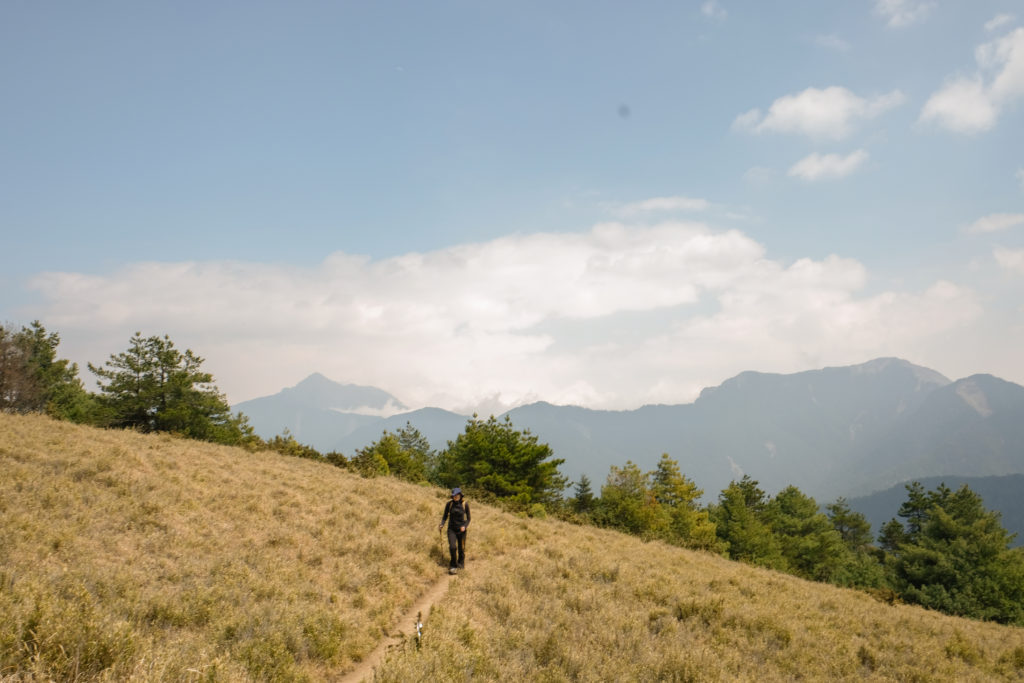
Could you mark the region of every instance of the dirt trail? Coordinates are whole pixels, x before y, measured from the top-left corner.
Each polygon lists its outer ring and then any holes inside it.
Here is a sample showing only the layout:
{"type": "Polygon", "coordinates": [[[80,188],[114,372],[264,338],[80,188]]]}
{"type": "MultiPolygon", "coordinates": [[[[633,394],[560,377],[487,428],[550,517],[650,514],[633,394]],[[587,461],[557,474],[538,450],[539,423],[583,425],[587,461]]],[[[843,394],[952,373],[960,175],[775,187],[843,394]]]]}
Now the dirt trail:
{"type": "Polygon", "coordinates": [[[360,683],[367,680],[372,680],[375,668],[382,663],[389,649],[401,643],[404,638],[415,637],[417,615],[421,614],[422,622],[426,623],[432,606],[444,596],[448,590],[450,583],[454,577],[446,574],[426,591],[403,615],[389,633],[367,657],[357,664],[356,668],[347,673],[339,679],[343,683],[360,683]]]}

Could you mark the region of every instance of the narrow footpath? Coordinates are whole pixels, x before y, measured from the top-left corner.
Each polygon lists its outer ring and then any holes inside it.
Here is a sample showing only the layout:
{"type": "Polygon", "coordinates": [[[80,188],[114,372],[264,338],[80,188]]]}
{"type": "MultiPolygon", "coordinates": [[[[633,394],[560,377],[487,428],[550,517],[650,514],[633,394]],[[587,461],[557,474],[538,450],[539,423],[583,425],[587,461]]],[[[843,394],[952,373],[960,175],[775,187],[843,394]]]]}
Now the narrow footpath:
{"type": "Polygon", "coordinates": [[[405,639],[415,637],[417,617],[419,615],[425,625],[433,605],[444,597],[454,576],[446,574],[434,584],[403,614],[398,623],[370,654],[360,662],[354,668],[339,679],[343,683],[359,683],[372,679],[376,668],[382,663],[390,648],[400,644],[405,639]]]}

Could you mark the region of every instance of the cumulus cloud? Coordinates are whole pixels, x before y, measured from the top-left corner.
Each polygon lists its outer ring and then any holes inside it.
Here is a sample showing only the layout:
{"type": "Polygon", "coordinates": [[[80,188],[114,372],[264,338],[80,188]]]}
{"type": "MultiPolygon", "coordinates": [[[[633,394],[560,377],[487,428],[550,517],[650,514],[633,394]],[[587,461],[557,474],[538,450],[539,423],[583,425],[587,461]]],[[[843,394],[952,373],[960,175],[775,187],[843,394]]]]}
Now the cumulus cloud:
{"type": "Polygon", "coordinates": [[[935,4],[932,0],[875,0],[875,12],[886,20],[888,26],[895,28],[905,27],[924,20],[931,11],[935,4]]]}
{"type": "Polygon", "coordinates": [[[708,0],[701,5],[701,12],[705,17],[719,21],[723,21],[727,18],[728,14],[727,10],[716,0],[708,0]]]}
{"type": "Polygon", "coordinates": [[[990,32],[994,31],[1014,21],[1014,16],[1007,14],[999,14],[992,18],[992,19],[985,23],[984,28],[990,32]]]}
{"type": "Polygon", "coordinates": [[[669,222],[645,227],[608,222],[583,233],[523,235],[376,260],[336,252],[312,268],[238,262],[140,263],[103,275],[55,272],[37,275],[32,284],[44,304],[34,312],[62,335],[62,348],[72,360],[98,362],[125,348],[131,333],[163,334],[204,356],[219,385],[234,402],[275,392],[316,370],[339,381],[380,386],[411,406],[433,405],[463,410],[542,400],[607,408],[633,408],[645,403],[690,401],[703,388],[745,369],[795,371],[822,365],[858,362],[881,355],[913,355],[915,342],[971,322],[979,312],[972,292],[944,282],[925,291],[864,293],[869,275],[860,262],[836,256],[785,263],[768,258],[763,246],[740,232],[715,230],[698,223],[669,222]]]}
{"type": "Polygon", "coordinates": [[[1001,247],[997,247],[993,252],[994,257],[999,266],[1007,270],[1017,273],[1024,274],[1024,249],[1019,249],[1015,250],[1001,247]]]}
{"type": "Polygon", "coordinates": [[[1024,225],[1024,214],[995,213],[978,219],[965,229],[970,234],[978,234],[996,232],[1006,230],[1020,225],[1024,225]]]}
{"type": "Polygon", "coordinates": [[[711,204],[704,199],[681,196],[670,196],[668,197],[657,197],[613,207],[613,211],[617,214],[624,217],[633,217],[646,214],[652,214],[672,212],[697,212],[706,210],[711,204]]]}
{"type": "Polygon", "coordinates": [[[975,74],[955,76],[929,98],[920,112],[919,122],[934,124],[956,132],[970,134],[987,131],[995,125],[1003,109],[1024,96],[1024,28],[1018,28],[1005,36],[979,46],[975,51],[975,59],[978,69],[975,74]]]}
{"type": "Polygon", "coordinates": [[[859,149],[847,155],[831,154],[821,155],[814,153],[802,159],[789,169],[788,175],[801,178],[810,181],[841,178],[851,174],[865,163],[870,156],[864,149],[859,149]]]}
{"type": "Polygon", "coordinates": [[[851,46],[849,42],[834,34],[820,35],[815,37],[814,41],[817,46],[822,47],[840,52],[846,52],[850,50],[851,46]]]}
{"type": "Polygon", "coordinates": [[[808,88],[802,92],[777,98],[770,106],[766,114],[755,108],[738,116],[733,123],[735,128],[755,133],[772,132],[802,134],[812,138],[838,140],[848,137],[861,121],[870,120],[903,103],[906,97],[898,90],[871,98],[860,97],[844,87],[833,86],[824,89],[808,88]]]}

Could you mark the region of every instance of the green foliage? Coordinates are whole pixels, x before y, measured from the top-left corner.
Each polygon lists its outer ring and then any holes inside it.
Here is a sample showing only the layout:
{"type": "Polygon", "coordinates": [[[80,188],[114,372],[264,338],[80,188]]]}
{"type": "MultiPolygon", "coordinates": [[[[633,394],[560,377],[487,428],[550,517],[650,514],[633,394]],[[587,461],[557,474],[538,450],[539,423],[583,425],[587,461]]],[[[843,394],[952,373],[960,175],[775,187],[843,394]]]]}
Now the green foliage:
{"type": "Polygon", "coordinates": [[[468,422],[464,430],[438,457],[435,478],[437,483],[447,487],[459,486],[480,490],[515,506],[527,509],[534,503],[556,507],[568,480],[557,471],[564,460],[552,458],[553,453],[549,445],[539,443],[536,436],[515,429],[508,415],[502,423],[492,416],[484,422],[474,415],[468,422]]]}
{"type": "Polygon", "coordinates": [[[358,450],[349,463],[350,468],[362,476],[369,478],[380,476],[388,476],[391,472],[384,453],[389,450],[394,441],[393,437],[389,438],[387,436],[380,441],[370,447],[358,450]]]}
{"type": "Polygon", "coordinates": [[[862,513],[852,510],[844,497],[840,497],[834,502],[826,506],[829,520],[834,528],[840,535],[846,547],[855,552],[867,549],[872,542],[871,528],[870,524],[862,513]]]}
{"type": "Polygon", "coordinates": [[[325,458],[317,450],[310,446],[301,443],[297,441],[287,428],[283,433],[265,442],[264,448],[286,455],[316,460],[321,460],[325,458]]]}
{"type": "Polygon", "coordinates": [[[844,561],[830,576],[828,580],[839,585],[875,589],[887,589],[888,585],[884,569],[880,561],[880,552],[871,546],[872,537],[870,524],[862,513],[852,510],[844,498],[840,497],[833,503],[826,506],[829,520],[849,552],[844,561]]]}
{"type": "Polygon", "coordinates": [[[168,336],[152,336],[145,338],[136,331],[125,352],[112,355],[103,368],[89,364],[89,369],[98,377],[101,392],[100,401],[104,423],[108,426],[133,428],[145,432],[172,432],[191,438],[229,444],[241,444],[253,438],[252,429],[242,415],[232,416],[226,400],[213,384],[212,374],[200,370],[203,360],[190,350],[180,353],[168,336]]]}
{"type": "Polygon", "coordinates": [[[712,550],[720,549],[721,545],[718,540],[714,523],[710,520],[708,512],[698,506],[698,502],[704,491],[681,473],[677,462],[666,453],[662,455],[656,469],[650,473],[651,488],[654,498],[667,515],[666,524],[660,535],[664,540],[693,548],[712,550]]]}
{"type": "Polygon", "coordinates": [[[611,466],[606,482],[601,491],[600,509],[598,518],[603,525],[637,535],[652,536],[656,530],[667,526],[667,514],[658,503],[650,486],[650,473],[644,473],[633,461],[627,461],[623,467],[611,466]]]}
{"type": "Polygon", "coordinates": [[[89,422],[93,420],[94,406],[79,377],[77,364],[56,357],[60,339],[58,333],[48,333],[39,321],[35,321],[17,332],[5,326],[0,326],[0,411],[17,413],[44,412],[56,418],[80,422],[89,422]]]}
{"type": "Polygon", "coordinates": [[[645,473],[630,460],[621,469],[612,465],[595,512],[595,518],[603,525],[645,537],[687,547],[714,550],[720,550],[721,546],[707,512],[699,507],[697,502],[703,492],[680,472],[677,462],[664,453],[655,470],[645,473]]]}
{"type": "Polygon", "coordinates": [[[793,573],[806,578],[821,581],[830,581],[847,562],[850,554],[840,534],[826,516],[818,511],[818,506],[814,499],[804,494],[794,486],[788,486],[771,499],[765,507],[763,517],[779,541],[783,557],[793,573]]]}
{"type": "Polygon", "coordinates": [[[770,527],[762,518],[767,502],[764,492],[758,488],[758,482],[745,475],[739,482],[733,481],[719,496],[718,503],[710,508],[711,519],[716,525],[718,537],[725,545],[730,558],[765,567],[785,570],[788,566],[779,540],[770,527]]]}
{"type": "Polygon", "coordinates": [[[907,486],[908,499],[898,513],[908,521],[900,534],[896,519],[888,524],[890,553],[887,559],[896,589],[904,600],[955,615],[1024,625],[1024,551],[1009,548],[1013,537],[1000,525],[999,513],[986,510],[980,497],[965,485],[955,492],[942,485],[928,493],[916,482],[907,486]]]}
{"type": "Polygon", "coordinates": [[[378,476],[386,474],[410,481],[420,483],[428,481],[429,473],[435,455],[425,437],[407,421],[405,427],[395,433],[385,431],[380,439],[369,446],[357,451],[351,462],[351,467],[365,476],[378,476]]]}
{"type": "Polygon", "coordinates": [[[570,502],[570,508],[579,515],[590,515],[596,508],[598,502],[593,493],[591,482],[587,476],[583,473],[574,488],[574,495],[570,502]]]}

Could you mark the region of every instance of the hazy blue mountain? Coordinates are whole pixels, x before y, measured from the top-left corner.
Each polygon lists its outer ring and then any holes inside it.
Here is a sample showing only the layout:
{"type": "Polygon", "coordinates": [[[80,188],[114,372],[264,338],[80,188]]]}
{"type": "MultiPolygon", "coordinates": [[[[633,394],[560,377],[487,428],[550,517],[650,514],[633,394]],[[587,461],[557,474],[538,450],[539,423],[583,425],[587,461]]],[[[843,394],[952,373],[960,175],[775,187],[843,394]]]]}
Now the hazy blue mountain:
{"type": "Polygon", "coordinates": [[[283,389],[276,394],[239,403],[232,408],[247,415],[257,434],[264,438],[271,438],[287,429],[301,442],[311,445],[322,451],[334,450],[341,437],[369,424],[373,424],[381,420],[380,413],[391,413],[404,409],[404,405],[392,395],[378,388],[333,382],[319,373],[314,373],[293,387],[283,389]]]}
{"type": "MultiPolygon", "coordinates": [[[[1013,543],[1016,547],[1024,544],[1024,474],[984,477],[962,477],[958,476],[924,477],[917,479],[929,492],[943,483],[953,491],[965,484],[982,498],[987,509],[999,511],[1002,517],[1002,526],[1018,536],[1013,543]]],[[[852,498],[847,501],[851,508],[864,514],[872,527],[872,533],[876,536],[884,524],[898,515],[899,508],[907,499],[906,485],[908,481],[867,496],[852,498]]]]}
{"type": "Polygon", "coordinates": [[[407,422],[420,431],[435,450],[443,450],[447,445],[448,440],[454,440],[465,426],[469,417],[438,408],[426,408],[398,414],[359,426],[336,441],[334,448],[347,455],[352,455],[357,449],[365,447],[378,440],[385,431],[396,432],[405,427],[407,422]]]}
{"type": "MultiPolygon", "coordinates": [[[[893,357],[856,365],[788,374],[745,372],[703,392],[693,404],[648,406],[626,411],[605,411],[540,403],[518,407],[508,413],[516,429],[528,429],[565,461],[561,471],[574,482],[584,473],[598,492],[612,466],[631,460],[645,470],[653,469],[662,453],[668,453],[705,492],[705,501],[713,500],[730,481],[748,473],[770,494],[792,483],[822,503],[890,488],[899,482],[922,477],[1024,474],[1024,387],[983,374],[953,382],[933,371],[893,357]]],[[[273,436],[287,427],[302,441],[322,451],[339,450],[348,455],[380,438],[383,431],[397,431],[408,422],[421,431],[435,449],[442,449],[463,430],[468,417],[434,408],[374,417],[370,412],[394,413],[400,402],[379,389],[341,385],[316,375],[276,395],[239,404],[262,436],[273,436]]]]}
{"type": "Polygon", "coordinates": [[[885,438],[923,407],[930,393],[952,383],[940,374],[899,359],[880,359],[860,365],[803,372],[789,375],[745,372],[716,387],[705,389],[693,404],[673,406],[650,406],[620,413],[536,404],[511,410],[514,424],[529,428],[567,461],[562,471],[575,480],[584,473],[598,486],[606,479],[609,465],[632,460],[645,469],[652,469],[663,452],[678,460],[684,473],[705,490],[705,499],[712,499],[733,479],[749,473],[770,493],[792,484],[819,499],[868,492],[880,487],[877,472],[860,470],[859,461],[885,451],[885,438]]]}

